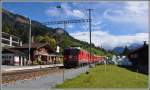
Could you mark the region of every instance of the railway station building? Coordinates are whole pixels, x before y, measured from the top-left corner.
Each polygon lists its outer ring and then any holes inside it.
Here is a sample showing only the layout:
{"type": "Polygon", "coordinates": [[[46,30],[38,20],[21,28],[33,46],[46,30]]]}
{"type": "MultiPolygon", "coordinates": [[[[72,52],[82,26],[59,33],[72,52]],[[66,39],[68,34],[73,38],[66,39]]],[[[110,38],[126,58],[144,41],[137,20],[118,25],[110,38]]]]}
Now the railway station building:
{"type": "Polygon", "coordinates": [[[5,65],[15,65],[19,66],[30,65],[40,65],[38,64],[45,65],[54,64],[58,64],[62,63],[63,57],[57,54],[55,50],[53,50],[49,44],[45,43],[32,43],[30,49],[30,61],[29,58],[29,44],[24,44],[21,46],[14,47],[8,48],[3,49],[2,54],[2,64],[5,65]]]}
{"type": "MultiPolygon", "coordinates": [[[[30,56],[30,62],[29,59],[27,63],[31,65],[35,65],[42,64],[46,65],[50,64],[54,64],[61,63],[62,57],[57,54],[56,51],[51,48],[50,44],[46,43],[31,43],[30,56]]],[[[15,47],[15,50],[18,50],[23,52],[26,53],[27,57],[29,56],[29,44],[23,44],[23,45],[19,47],[15,47]]]]}

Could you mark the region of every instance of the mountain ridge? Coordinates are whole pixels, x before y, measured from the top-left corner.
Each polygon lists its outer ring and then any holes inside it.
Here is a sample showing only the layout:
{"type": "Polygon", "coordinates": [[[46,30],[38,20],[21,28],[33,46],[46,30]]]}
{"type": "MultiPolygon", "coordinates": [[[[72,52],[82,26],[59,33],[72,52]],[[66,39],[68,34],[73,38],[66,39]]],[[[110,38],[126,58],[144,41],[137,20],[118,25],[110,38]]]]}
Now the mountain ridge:
{"type": "MultiPolygon", "coordinates": [[[[143,45],[140,43],[133,43],[131,44],[127,47],[130,51],[132,51],[136,49],[141,47],[143,45]]],[[[117,54],[122,54],[124,50],[125,47],[121,46],[120,47],[116,47],[112,50],[117,54]]]]}

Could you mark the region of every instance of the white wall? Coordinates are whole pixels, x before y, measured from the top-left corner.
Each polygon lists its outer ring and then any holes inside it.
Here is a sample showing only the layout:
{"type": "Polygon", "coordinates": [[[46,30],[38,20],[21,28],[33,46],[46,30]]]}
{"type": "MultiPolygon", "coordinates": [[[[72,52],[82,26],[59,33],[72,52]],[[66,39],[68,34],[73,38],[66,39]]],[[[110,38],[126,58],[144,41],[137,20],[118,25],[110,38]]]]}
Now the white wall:
{"type": "Polygon", "coordinates": [[[9,65],[13,65],[20,66],[18,65],[23,66],[23,62],[24,63],[27,61],[25,57],[24,59],[23,56],[19,56],[21,57],[19,58],[20,57],[13,54],[2,54],[2,60],[3,62],[8,61],[10,62],[9,65]]]}

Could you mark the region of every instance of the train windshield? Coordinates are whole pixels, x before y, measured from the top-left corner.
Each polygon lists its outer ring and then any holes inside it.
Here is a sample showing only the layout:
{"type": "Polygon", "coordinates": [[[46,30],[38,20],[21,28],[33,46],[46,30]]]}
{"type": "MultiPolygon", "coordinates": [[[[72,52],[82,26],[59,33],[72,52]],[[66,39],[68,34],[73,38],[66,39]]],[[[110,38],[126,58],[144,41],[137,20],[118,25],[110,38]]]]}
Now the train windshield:
{"type": "Polygon", "coordinates": [[[77,55],[79,52],[79,50],[77,49],[65,49],[64,51],[64,55],[77,55]]]}

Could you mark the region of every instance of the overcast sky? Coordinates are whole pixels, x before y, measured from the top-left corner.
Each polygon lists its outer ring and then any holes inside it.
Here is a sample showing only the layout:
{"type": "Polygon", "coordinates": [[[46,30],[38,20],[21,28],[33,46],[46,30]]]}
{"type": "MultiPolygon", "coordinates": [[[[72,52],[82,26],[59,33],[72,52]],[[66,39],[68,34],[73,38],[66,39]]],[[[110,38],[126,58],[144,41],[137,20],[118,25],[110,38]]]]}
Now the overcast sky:
{"type": "MultiPolygon", "coordinates": [[[[92,42],[97,46],[101,46],[107,49],[111,49],[117,46],[122,46],[129,45],[133,43],[143,43],[143,41],[148,41],[148,1],[116,1],[118,2],[110,1],[106,1],[104,2],[100,1],[98,2],[51,2],[47,3],[27,2],[15,2],[3,3],[3,8],[10,11],[14,13],[20,14],[42,23],[50,21],[64,20],[75,19],[86,19],[88,18],[88,14],[86,10],[90,8],[93,9],[92,16],[92,42]],[[56,8],[57,6],[61,6],[61,8],[56,8]]],[[[89,34],[88,23],[79,23],[77,24],[68,24],[66,29],[74,38],[89,42],[89,34]]],[[[51,27],[62,27],[63,29],[63,25],[55,25],[51,27]]]]}

